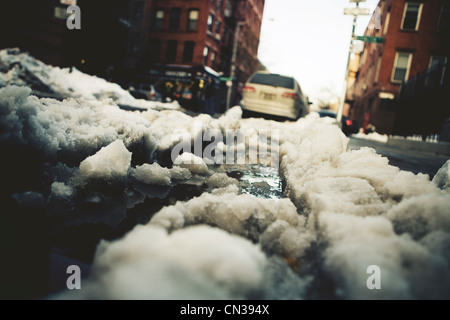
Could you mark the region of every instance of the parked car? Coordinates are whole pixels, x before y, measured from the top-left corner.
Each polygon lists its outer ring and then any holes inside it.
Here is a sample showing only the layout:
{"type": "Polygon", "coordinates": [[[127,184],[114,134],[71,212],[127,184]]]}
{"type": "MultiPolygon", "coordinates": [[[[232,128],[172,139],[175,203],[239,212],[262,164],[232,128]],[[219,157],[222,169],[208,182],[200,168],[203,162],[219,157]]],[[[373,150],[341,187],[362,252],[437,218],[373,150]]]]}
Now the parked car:
{"type": "MultiPolygon", "coordinates": [[[[349,135],[358,133],[359,129],[357,125],[351,120],[348,117],[342,116],[341,121],[341,128],[344,134],[348,136],[349,135]]],[[[338,115],[334,112],[329,110],[320,110],[318,112],[321,118],[322,117],[328,117],[336,119],[338,115]]]]}
{"type": "Polygon", "coordinates": [[[276,116],[293,120],[295,120],[308,114],[309,112],[309,104],[298,83],[293,77],[266,72],[259,71],[250,77],[243,89],[241,105],[243,110],[263,114],[276,116]]]}
{"type": "Polygon", "coordinates": [[[140,84],[135,87],[131,86],[128,90],[132,96],[136,98],[137,99],[143,99],[153,101],[162,101],[162,95],[158,92],[156,90],[154,86],[155,85],[147,84],[140,84]]]}

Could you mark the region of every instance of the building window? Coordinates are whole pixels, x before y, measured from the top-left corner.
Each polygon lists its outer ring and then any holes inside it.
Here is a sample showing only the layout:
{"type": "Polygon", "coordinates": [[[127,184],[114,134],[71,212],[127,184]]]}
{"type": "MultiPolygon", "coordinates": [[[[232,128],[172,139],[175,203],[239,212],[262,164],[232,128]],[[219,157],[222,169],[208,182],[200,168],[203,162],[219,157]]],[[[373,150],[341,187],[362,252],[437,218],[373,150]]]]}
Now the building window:
{"type": "Polygon", "coordinates": [[[415,31],[417,31],[419,26],[420,21],[420,17],[422,9],[422,3],[418,3],[408,2],[405,4],[405,8],[404,13],[402,24],[402,30],[415,31]]]}
{"type": "Polygon", "coordinates": [[[153,25],[155,29],[161,29],[163,28],[164,14],[164,10],[160,9],[156,9],[154,15],[154,20],[153,18],[154,23],[153,25]]]}
{"type": "Polygon", "coordinates": [[[161,48],[161,41],[157,39],[151,39],[149,43],[149,60],[153,62],[159,62],[160,58],[161,48]]]}
{"type": "Polygon", "coordinates": [[[214,69],[216,61],[217,53],[214,51],[211,52],[210,66],[214,69]]]}
{"type": "Polygon", "coordinates": [[[428,69],[429,71],[426,78],[426,85],[432,85],[437,83],[442,84],[445,76],[445,70],[447,62],[447,57],[445,56],[432,55],[430,59],[429,67],[428,69]],[[440,76],[440,79],[436,78],[440,76]]]}
{"type": "Polygon", "coordinates": [[[377,83],[378,83],[379,79],[380,70],[381,70],[382,57],[381,54],[378,58],[376,71],[375,78],[374,82],[377,83]]]}
{"type": "Polygon", "coordinates": [[[224,13],[225,17],[230,17],[231,15],[232,6],[231,4],[231,0],[227,0],[226,3],[225,9],[224,13]]]}
{"type": "Polygon", "coordinates": [[[223,0],[218,0],[217,3],[217,7],[219,10],[220,12],[222,10],[223,2],[223,0]]]}
{"type": "Polygon", "coordinates": [[[412,55],[411,53],[401,52],[397,52],[396,56],[395,61],[392,78],[392,82],[395,82],[400,83],[407,80],[409,75],[409,71],[411,63],[412,55]]]}
{"type": "Polygon", "coordinates": [[[188,18],[188,22],[187,29],[190,31],[196,31],[197,29],[198,20],[199,16],[199,10],[197,9],[190,9],[189,11],[188,18]]]}
{"type": "Polygon", "coordinates": [[[183,57],[183,61],[184,63],[188,63],[193,61],[193,56],[195,44],[193,41],[186,41],[184,42],[183,57]]]}
{"type": "Polygon", "coordinates": [[[221,22],[218,20],[216,20],[216,24],[215,31],[216,34],[220,35],[221,22]]]}
{"type": "Polygon", "coordinates": [[[390,12],[388,12],[386,16],[385,21],[383,33],[384,37],[387,34],[390,20],[390,12]]]}
{"type": "Polygon", "coordinates": [[[444,56],[440,56],[434,55],[430,57],[429,69],[431,69],[437,66],[443,66],[446,64],[447,58],[444,56]]]}
{"type": "Polygon", "coordinates": [[[450,5],[448,4],[444,5],[442,5],[440,14],[438,22],[437,31],[441,32],[444,31],[450,31],[450,5]]]}
{"type": "Polygon", "coordinates": [[[175,62],[177,53],[177,41],[173,40],[169,40],[167,44],[166,56],[167,62],[175,62]]]}
{"type": "Polygon", "coordinates": [[[213,24],[214,16],[211,14],[209,14],[207,22],[208,27],[208,31],[212,33],[213,31],[213,24]]]}
{"type": "Polygon", "coordinates": [[[205,46],[203,52],[204,61],[204,65],[207,65],[208,60],[209,50],[210,50],[208,46],[205,46]]]}
{"type": "Polygon", "coordinates": [[[178,30],[179,28],[180,22],[181,8],[172,8],[170,14],[170,24],[169,26],[170,30],[178,30]]]}

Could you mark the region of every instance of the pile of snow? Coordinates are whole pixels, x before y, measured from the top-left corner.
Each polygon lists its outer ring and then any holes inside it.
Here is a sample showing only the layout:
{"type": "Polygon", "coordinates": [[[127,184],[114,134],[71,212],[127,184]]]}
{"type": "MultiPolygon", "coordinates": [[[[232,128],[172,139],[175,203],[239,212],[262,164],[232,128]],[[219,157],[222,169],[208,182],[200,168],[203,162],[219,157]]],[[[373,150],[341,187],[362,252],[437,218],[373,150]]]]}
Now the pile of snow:
{"type": "Polygon", "coordinates": [[[117,84],[108,82],[104,79],[82,73],[77,69],[61,68],[49,66],[34,58],[27,53],[17,49],[5,49],[0,51],[0,87],[8,85],[28,86],[37,87],[37,89],[50,91],[64,98],[83,98],[87,100],[112,100],[113,103],[126,105],[148,109],[180,109],[178,103],[160,103],[136,99],[127,91],[123,89],[117,84]]]}
{"type": "Polygon", "coordinates": [[[74,190],[71,186],[69,186],[62,182],[53,182],[51,186],[51,192],[56,196],[62,198],[67,198],[73,196],[75,191],[74,190]]]}
{"type": "MultiPolygon", "coordinates": [[[[450,298],[450,268],[449,161],[431,181],[427,175],[400,171],[371,148],[349,151],[349,140],[338,127],[314,113],[295,122],[282,123],[260,119],[241,119],[242,110],[237,106],[218,119],[203,114],[194,118],[175,110],[130,112],[119,109],[116,104],[130,99],[126,94],[102,80],[46,66],[19,52],[0,51],[0,83],[26,85],[23,79],[24,70],[55,91],[73,97],[63,101],[30,96],[31,88],[8,85],[0,90],[0,144],[7,151],[20,153],[28,148],[37,151],[54,171],[64,168],[65,174],[56,175],[46,188],[47,193],[24,189],[11,196],[25,208],[36,206],[43,208],[50,202],[73,197],[85,188],[89,203],[101,202],[103,196],[96,180],[125,180],[130,177],[144,184],[172,187],[175,180],[186,180],[194,176],[208,188],[201,196],[163,208],[153,216],[147,225],[136,227],[123,238],[113,242],[102,242],[97,250],[91,278],[78,293],[80,298],[199,298],[292,299],[329,296],[346,299],[385,299],[450,298]],[[218,151],[238,150],[279,151],[280,171],[286,183],[285,198],[277,200],[259,199],[242,193],[236,180],[215,171],[197,152],[206,132],[217,131],[225,138],[227,130],[239,131],[249,139],[237,143],[225,140],[218,143],[218,151]],[[367,286],[368,272],[373,265],[381,269],[381,290],[370,290],[367,286]],[[181,145],[175,154],[175,166],[167,168],[157,165],[158,157],[181,145]],[[69,158],[76,164],[69,167],[54,164],[69,158]]],[[[117,226],[127,214],[125,205],[100,217],[76,215],[78,223],[103,221],[106,225],[117,226]]]]}
{"type": "Polygon", "coordinates": [[[1,69],[7,70],[7,74],[3,76],[3,80],[8,84],[23,85],[27,85],[23,78],[24,74],[30,73],[43,84],[55,92],[60,94],[64,97],[73,97],[75,98],[82,97],[89,100],[102,100],[106,98],[112,98],[116,103],[129,104],[133,104],[135,100],[128,92],[122,89],[119,85],[107,82],[106,80],[85,74],[73,67],[71,73],[69,68],[61,69],[57,67],[52,67],[43,63],[26,53],[22,52],[18,49],[6,49],[0,51],[0,63],[1,69]]]}
{"type": "Polygon", "coordinates": [[[129,169],[130,169],[132,153],[127,150],[122,140],[116,140],[116,141],[98,151],[95,155],[90,156],[80,163],[80,172],[83,177],[88,178],[94,178],[107,180],[122,179],[126,177],[129,169]]]}
{"type": "Polygon", "coordinates": [[[354,138],[369,140],[376,141],[384,143],[387,143],[388,139],[388,136],[386,135],[382,135],[376,132],[374,132],[367,134],[363,133],[362,128],[359,133],[351,135],[354,138]]]}
{"type": "Polygon", "coordinates": [[[139,181],[151,185],[170,186],[172,182],[172,179],[177,180],[187,180],[191,178],[191,172],[187,169],[176,166],[170,169],[162,167],[157,163],[151,164],[144,164],[132,169],[131,175],[139,181]]]}
{"type": "Polygon", "coordinates": [[[203,159],[191,153],[185,152],[184,153],[180,155],[175,159],[174,164],[180,166],[180,167],[189,169],[191,172],[201,174],[206,174],[209,172],[208,167],[203,159]]]}
{"type": "MultiPolygon", "coordinates": [[[[239,129],[257,132],[261,129],[280,131],[281,172],[286,180],[286,195],[290,198],[277,200],[260,199],[241,193],[236,181],[223,174],[212,175],[207,181],[210,192],[188,201],[165,207],[153,216],[147,226],[136,227],[124,239],[109,243],[103,243],[96,255],[94,270],[98,270],[90,281],[82,298],[143,298],[186,297],[188,291],[194,297],[203,297],[213,290],[217,298],[273,298],[266,286],[270,282],[276,299],[297,298],[326,295],[344,299],[402,299],[441,298],[450,296],[449,252],[450,248],[450,217],[448,213],[449,193],[445,192],[448,180],[448,167],[443,168],[433,184],[427,175],[405,172],[389,165],[388,160],[369,148],[348,151],[349,140],[336,126],[323,122],[314,114],[298,121],[284,124],[260,119],[241,120],[239,129]],[[381,290],[371,290],[367,287],[368,271],[374,266],[381,270],[381,290]],[[317,268],[330,279],[332,292],[322,292],[310,270],[317,268]],[[143,230],[171,239],[183,234],[187,236],[177,246],[165,247],[165,240],[143,236],[143,230]],[[249,244],[253,249],[258,248],[261,259],[240,261],[240,248],[249,244]],[[237,275],[223,263],[231,256],[242,264],[244,278],[237,275]],[[221,243],[213,252],[205,248],[208,242],[215,242],[217,232],[227,236],[217,236],[221,243]],[[178,272],[190,275],[190,281],[176,281],[178,272]],[[230,254],[224,242],[237,246],[236,253],[230,254]],[[167,271],[168,261],[183,269],[167,271]],[[290,279],[280,287],[275,283],[285,276],[290,279]],[[186,261],[186,255],[196,255],[196,262],[186,261]],[[156,287],[146,288],[141,283],[156,283],[156,287]],[[130,284],[126,291],[118,290],[125,283],[130,284]],[[233,243],[236,236],[240,238],[241,245],[233,243]],[[196,237],[202,238],[206,243],[196,243],[196,237]],[[227,276],[218,274],[216,269],[223,271],[227,276]]],[[[206,174],[207,166],[202,159],[190,153],[183,153],[178,159],[190,163],[189,171],[206,174]]],[[[144,177],[149,174],[168,183],[171,169],[152,167],[135,168],[144,177]]],[[[206,119],[207,127],[221,129],[219,120],[206,119]]],[[[245,251],[252,258],[256,254],[245,251]]]]}
{"type": "MultiPolygon", "coordinates": [[[[388,160],[376,154],[373,149],[365,148],[355,151],[348,151],[348,139],[337,128],[330,127],[320,130],[306,130],[292,139],[301,142],[294,147],[294,143],[288,142],[281,146],[283,156],[281,167],[287,181],[287,193],[299,210],[308,217],[307,224],[325,248],[323,255],[325,271],[332,277],[336,285],[335,293],[339,298],[355,299],[366,298],[383,299],[450,297],[450,277],[447,251],[450,247],[448,227],[450,194],[445,194],[432,183],[427,175],[404,172],[388,164],[388,160]],[[382,287],[380,291],[368,289],[366,285],[368,267],[373,265],[380,267],[382,275],[382,287]],[[424,239],[433,238],[433,245],[441,250],[430,250],[424,239]],[[415,237],[421,224],[419,237],[415,237]],[[431,236],[438,231],[440,236],[431,236]]],[[[305,118],[304,128],[313,125],[305,118]]]]}
{"type": "Polygon", "coordinates": [[[215,173],[210,177],[208,178],[207,183],[208,187],[215,189],[224,188],[233,185],[237,187],[239,187],[239,181],[236,179],[229,177],[224,173],[215,173]]]}
{"type": "Polygon", "coordinates": [[[240,237],[232,235],[219,229],[206,226],[189,227],[169,234],[164,229],[152,226],[138,226],[122,240],[109,243],[103,242],[99,245],[90,281],[84,284],[82,290],[76,290],[53,297],[59,299],[77,298],[82,299],[164,299],[176,300],[219,299],[252,299],[265,297],[274,298],[282,292],[298,299],[304,291],[308,282],[296,278],[294,273],[276,259],[268,259],[258,246],[240,237]],[[278,279],[280,273],[284,275],[282,280],[278,279]],[[295,292],[288,286],[295,286],[295,292]]]}
{"type": "Polygon", "coordinates": [[[47,99],[30,96],[31,90],[26,87],[8,86],[0,89],[0,124],[3,129],[0,133],[0,143],[15,146],[22,145],[41,150],[49,155],[53,155],[61,151],[75,153],[80,156],[90,155],[94,152],[118,139],[122,140],[127,147],[138,146],[145,149],[150,158],[157,147],[151,131],[149,122],[140,116],[138,112],[133,113],[122,110],[116,106],[106,102],[69,99],[61,102],[53,99],[47,99]]]}

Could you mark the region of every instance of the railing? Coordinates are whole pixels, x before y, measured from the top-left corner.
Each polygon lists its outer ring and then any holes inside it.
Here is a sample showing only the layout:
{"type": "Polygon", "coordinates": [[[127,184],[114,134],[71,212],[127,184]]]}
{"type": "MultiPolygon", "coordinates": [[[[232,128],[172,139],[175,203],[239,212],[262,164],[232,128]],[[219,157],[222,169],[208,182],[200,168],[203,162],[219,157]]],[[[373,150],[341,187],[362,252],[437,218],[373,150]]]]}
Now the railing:
{"type": "Polygon", "coordinates": [[[393,134],[403,136],[412,136],[416,135],[424,137],[432,135],[439,135],[439,141],[450,141],[450,111],[448,107],[448,101],[450,101],[450,84],[449,69],[443,62],[434,66],[427,71],[419,74],[408,81],[403,83],[399,97],[397,107],[395,121],[392,132],[393,134]]]}
{"type": "Polygon", "coordinates": [[[450,118],[447,118],[444,122],[442,127],[441,132],[439,136],[439,141],[446,142],[450,142],[450,118]]]}
{"type": "Polygon", "coordinates": [[[404,99],[411,98],[418,95],[425,93],[433,89],[440,87],[444,84],[446,67],[446,63],[439,63],[431,68],[427,71],[419,74],[415,77],[403,83],[401,88],[400,99],[404,99]]]}

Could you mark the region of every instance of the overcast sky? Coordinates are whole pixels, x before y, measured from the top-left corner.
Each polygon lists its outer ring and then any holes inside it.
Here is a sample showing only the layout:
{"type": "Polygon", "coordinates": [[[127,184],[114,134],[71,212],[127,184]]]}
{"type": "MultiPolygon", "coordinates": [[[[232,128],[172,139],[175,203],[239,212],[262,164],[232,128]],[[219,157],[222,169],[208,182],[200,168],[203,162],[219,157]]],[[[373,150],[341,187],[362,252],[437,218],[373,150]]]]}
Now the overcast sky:
{"type": "MultiPolygon", "coordinates": [[[[352,27],[353,16],[343,15],[344,8],[357,6],[349,0],[266,0],[265,5],[259,50],[259,58],[271,72],[293,75],[298,81],[304,92],[312,98],[323,95],[325,91],[333,91],[338,97],[341,93],[347,58],[352,27]]],[[[362,35],[369,22],[370,16],[359,16],[356,35],[362,35]]],[[[372,14],[380,0],[368,0],[360,3],[360,7],[369,8],[372,14]]]]}

